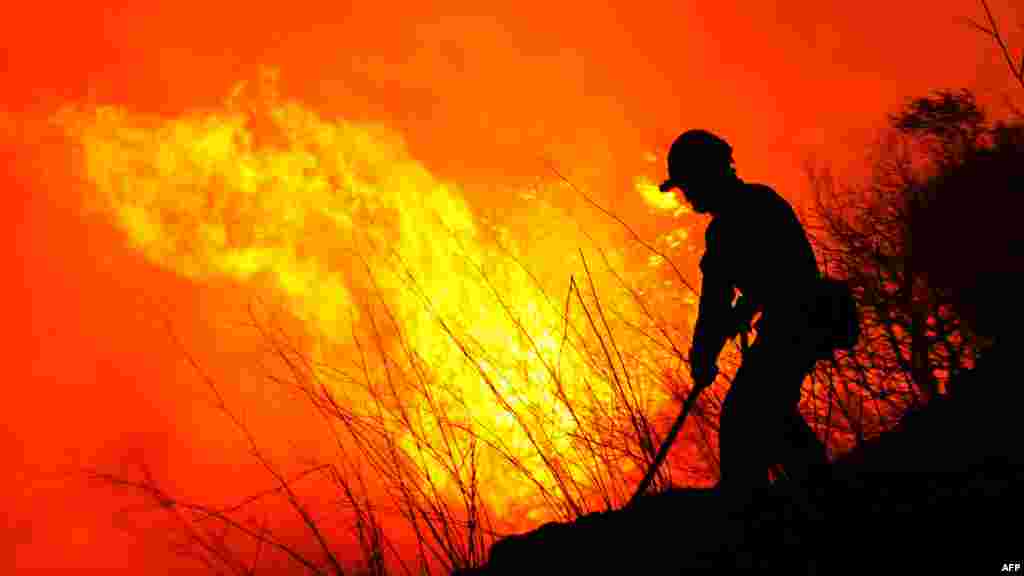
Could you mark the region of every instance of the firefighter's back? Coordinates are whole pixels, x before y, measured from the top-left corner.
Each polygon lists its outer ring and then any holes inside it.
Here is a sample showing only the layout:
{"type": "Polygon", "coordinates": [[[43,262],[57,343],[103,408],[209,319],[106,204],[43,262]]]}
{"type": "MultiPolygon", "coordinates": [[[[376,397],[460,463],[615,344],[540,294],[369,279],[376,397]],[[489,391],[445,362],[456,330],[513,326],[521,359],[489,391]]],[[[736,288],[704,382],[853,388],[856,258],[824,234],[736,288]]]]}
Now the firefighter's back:
{"type": "Polygon", "coordinates": [[[790,204],[770,187],[759,184],[745,184],[735,207],[719,217],[722,221],[719,234],[729,257],[733,262],[733,276],[736,287],[752,302],[763,307],[766,313],[777,307],[803,304],[812,294],[819,272],[814,253],[803,227],[790,204]]]}

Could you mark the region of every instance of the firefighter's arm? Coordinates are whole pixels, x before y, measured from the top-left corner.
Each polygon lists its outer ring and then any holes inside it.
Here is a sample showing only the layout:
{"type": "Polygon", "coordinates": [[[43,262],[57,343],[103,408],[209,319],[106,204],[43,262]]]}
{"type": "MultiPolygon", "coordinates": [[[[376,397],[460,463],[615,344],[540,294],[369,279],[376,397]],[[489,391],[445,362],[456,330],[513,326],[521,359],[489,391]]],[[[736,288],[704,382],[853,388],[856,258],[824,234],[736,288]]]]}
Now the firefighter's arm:
{"type": "Polygon", "coordinates": [[[718,356],[727,340],[735,334],[735,324],[732,306],[734,287],[727,270],[726,259],[718,234],[717,222],[713,220],[706,232],[706,251],[700,263],[702,274],[702,285],[696,324],[689,357],[691,371],[695,384],[703,386],[709,385],[715,374],[718,356]]]}
{"type": "Polygon", "coordinates": [[[717,359],[726,341],[734,334],[731,303],[733,294],[732,285],[720,275],[706,274],[703,276],[698,318],[696,322],[690,356],[691,373],[697,385],[709,385],[716,371],[717,359]]]}

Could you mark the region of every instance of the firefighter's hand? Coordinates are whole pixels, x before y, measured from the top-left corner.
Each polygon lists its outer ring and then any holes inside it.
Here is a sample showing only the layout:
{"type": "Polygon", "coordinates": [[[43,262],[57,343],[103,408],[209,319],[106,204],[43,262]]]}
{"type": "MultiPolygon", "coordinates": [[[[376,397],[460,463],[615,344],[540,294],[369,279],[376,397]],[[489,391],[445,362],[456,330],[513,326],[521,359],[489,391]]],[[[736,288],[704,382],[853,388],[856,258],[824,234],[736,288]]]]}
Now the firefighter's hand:
{"type": "Polygon", "coordinates": [[[752,330],[753,314],[744,311],[736,320],[736,333],[738,334],[742,332],[749,332],[752,330]]]}
{"type": "Polygon", "coordinates": [[[756,311],[742,295],[732,309],[732,327],[733,331],[730,335],[730,339],[744,332],[750,332],[752,321],[756,311]]]}
{"type": "Polygon", "coordinates": [[[709,362],[691,354],[690,365],[691,377],[696,388],[703,389],[711,385],[714,381],[718,371],[716,366],[713,362],[709,362]]]}

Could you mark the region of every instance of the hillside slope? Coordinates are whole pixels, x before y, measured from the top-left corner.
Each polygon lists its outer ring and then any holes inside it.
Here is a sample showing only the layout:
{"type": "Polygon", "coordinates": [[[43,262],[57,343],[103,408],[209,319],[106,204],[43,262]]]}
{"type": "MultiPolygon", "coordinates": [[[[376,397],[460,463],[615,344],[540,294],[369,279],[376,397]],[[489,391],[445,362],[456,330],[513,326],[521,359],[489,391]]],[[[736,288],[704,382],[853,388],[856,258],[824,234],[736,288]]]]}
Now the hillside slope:
{"type": "Polygon", "coordinates": [[[1003,563],[1024,559],[1021,488],[1024,483],[1024,465],[1020,445],[1020,377],[1010,377],[1016,346],[1004,344],[987,352],[974,370],[964,374],[951,385],[951,394],[933,400],[926,408],[906,414],[895,428],[867,442],[833,463],[834,483],[814,499],[780,482],[758,494],[737,523],[726,520],[730,504],[715,490],[678,489],[645,498],[632,508],[586,515],[570,523],[550,523],[528,533],[496,542],[484,567],[464,574],[591,573],[672,574],[729,570],[746,567],[796,573],[827,573],[842,570],[942,569],[943,573],[997,573],[1003,563]]]}

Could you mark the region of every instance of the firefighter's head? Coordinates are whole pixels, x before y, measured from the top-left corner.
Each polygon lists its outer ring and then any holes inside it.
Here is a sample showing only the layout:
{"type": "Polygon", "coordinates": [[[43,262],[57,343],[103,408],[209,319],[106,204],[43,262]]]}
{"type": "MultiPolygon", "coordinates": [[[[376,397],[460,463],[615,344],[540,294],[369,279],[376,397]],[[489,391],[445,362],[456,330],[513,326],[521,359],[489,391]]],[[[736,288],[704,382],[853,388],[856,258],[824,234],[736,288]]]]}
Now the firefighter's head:
{"type": "Polygon", "coordinates": [[[668,178],[660,186],[661,191],[668,192],[677,188],[681,190],[683,196],[697,213],[715,213],[720,211],[731,186],[736,180],[731,147],[725,140],[705,130],[693,129],[682,133],[673,143],[669,151],[667,160],[668,178]]]}

